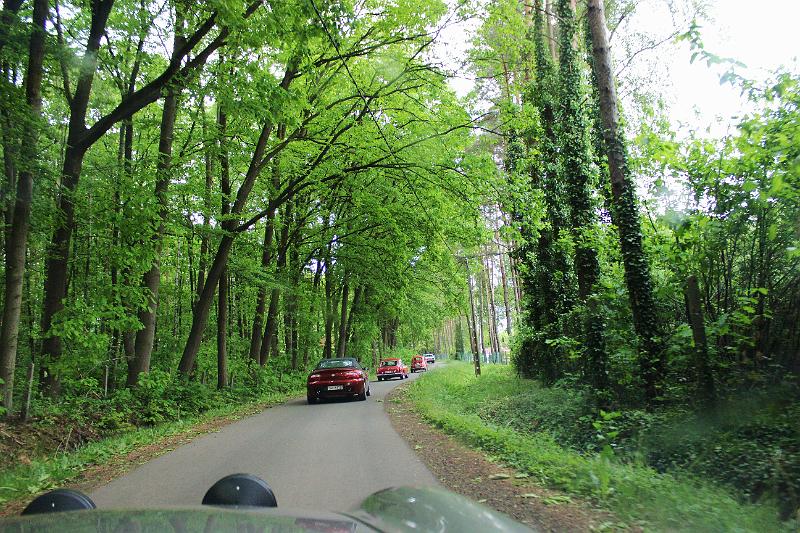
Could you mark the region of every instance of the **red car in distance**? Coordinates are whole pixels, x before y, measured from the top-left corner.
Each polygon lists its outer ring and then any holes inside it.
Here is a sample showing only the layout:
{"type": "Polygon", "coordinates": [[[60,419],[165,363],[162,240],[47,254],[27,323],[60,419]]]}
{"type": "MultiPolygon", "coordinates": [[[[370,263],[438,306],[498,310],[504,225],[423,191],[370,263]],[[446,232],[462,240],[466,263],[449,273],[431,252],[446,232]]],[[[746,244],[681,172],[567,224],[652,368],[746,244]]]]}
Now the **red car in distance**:
{"type": "Polygon", "coordinates": [[[377,371],[377,376],[379,381],[386,380],[396,377],[401,379],[405,379],[409,377],[409,372],[408,368],[400,358],[388,358],[380,361],[377,371]]]}
{"type": "Polygon", "coordinates": [[[355,358],[338,358],[336,359],[322,359],[308,377],[307,384],[307,400],[309,404],[313,404],[322,399],[330,398],[355,397],[363,402],[371,394],[367,370],[361,366],[355,358]]]}
{"type": "Polygon", "coordinates": [[[420,355],[416,355],[412,357],[411,364],[411,371],[412,373],[420,371],[427,371],[427,363],[424,356],[420,355]]]}

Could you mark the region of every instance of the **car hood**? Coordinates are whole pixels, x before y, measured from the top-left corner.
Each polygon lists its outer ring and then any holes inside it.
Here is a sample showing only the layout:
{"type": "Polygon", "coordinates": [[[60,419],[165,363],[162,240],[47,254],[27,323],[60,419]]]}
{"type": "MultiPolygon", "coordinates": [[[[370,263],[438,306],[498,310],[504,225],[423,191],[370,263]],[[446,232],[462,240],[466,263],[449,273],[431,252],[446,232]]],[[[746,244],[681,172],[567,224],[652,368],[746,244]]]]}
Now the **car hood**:
{"type": "Polygon", "coordinates": [[[391,532],[399,533],[480,531],[485,532],[531,532],[531,529],[505,515],[454,493],[436,487],[401,487],[382,490],[366,498],[355,511],[343,513],[310,512],[288,508],[237,508],[204,506],[180,508],[74,511],[24,516],[0,520],[0,532],[62,531],[66,533],[105,531],[142,533],[167,531],[182,532],[209,531],[324,532],[332,533],[391,532]]]}

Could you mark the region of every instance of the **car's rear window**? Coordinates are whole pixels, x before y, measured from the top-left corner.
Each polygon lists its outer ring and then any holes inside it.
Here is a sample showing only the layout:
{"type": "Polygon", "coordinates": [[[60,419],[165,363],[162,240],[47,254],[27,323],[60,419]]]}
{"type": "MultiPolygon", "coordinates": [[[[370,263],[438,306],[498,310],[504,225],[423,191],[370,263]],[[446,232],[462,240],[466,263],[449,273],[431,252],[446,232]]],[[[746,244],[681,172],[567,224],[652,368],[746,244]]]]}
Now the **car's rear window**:
{"type": "Polygon", "coordinates": [[[387,367],[392,366],[396,366],[398,365],[398,361],[396,360],[391,360],[387,361],[383,361],[381,362],[381,366],[387,367]]]}
{"type": "Polygon", "coordinates": [[[356,366],[352,360],[332,359],[326,359],[321,361],[317,366],[317,369],[340,368],[353,368],[356,366]]]}

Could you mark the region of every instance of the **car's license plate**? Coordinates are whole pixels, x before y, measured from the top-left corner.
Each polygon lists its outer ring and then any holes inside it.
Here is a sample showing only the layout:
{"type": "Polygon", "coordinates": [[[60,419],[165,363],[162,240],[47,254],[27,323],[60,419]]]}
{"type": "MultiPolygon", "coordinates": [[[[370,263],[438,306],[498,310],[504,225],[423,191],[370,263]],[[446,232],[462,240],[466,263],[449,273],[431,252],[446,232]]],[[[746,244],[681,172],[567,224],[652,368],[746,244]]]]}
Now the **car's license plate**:
{"type": "Polygon", "coordinates": [[[331,391],[334,390],[341,390],[343,389],[343,385],[334,385],[333,386],[329,386],[328,385],[327,390],[331,391]]]}

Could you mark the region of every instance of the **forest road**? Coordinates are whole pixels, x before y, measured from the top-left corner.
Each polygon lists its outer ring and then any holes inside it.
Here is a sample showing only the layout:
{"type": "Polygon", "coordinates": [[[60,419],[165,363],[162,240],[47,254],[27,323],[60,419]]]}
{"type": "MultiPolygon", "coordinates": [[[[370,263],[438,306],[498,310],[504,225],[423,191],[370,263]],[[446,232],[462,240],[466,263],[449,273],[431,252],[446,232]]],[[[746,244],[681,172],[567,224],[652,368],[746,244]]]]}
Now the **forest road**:
{"type": "Polygon", "coordinates": [[[353,508],[371,493],[391,486],[410,485],[439,485],[437,480],[393,428],[384,411],[382,402],[389,391],[407,380],[371,381],[372,394],[366,401],[342,400],[308,405],[305,399],[296,399],[223,427],[219,432],[200,436],[191,442],[141,465],[125,475],[91,492],[90,496],[100,508],[124,508],[200,504],[207,489],[217,480],[229,474],[244,472],[259,476],[270,484],[281,507],[336,510],[341,511],[353,508]]]}

